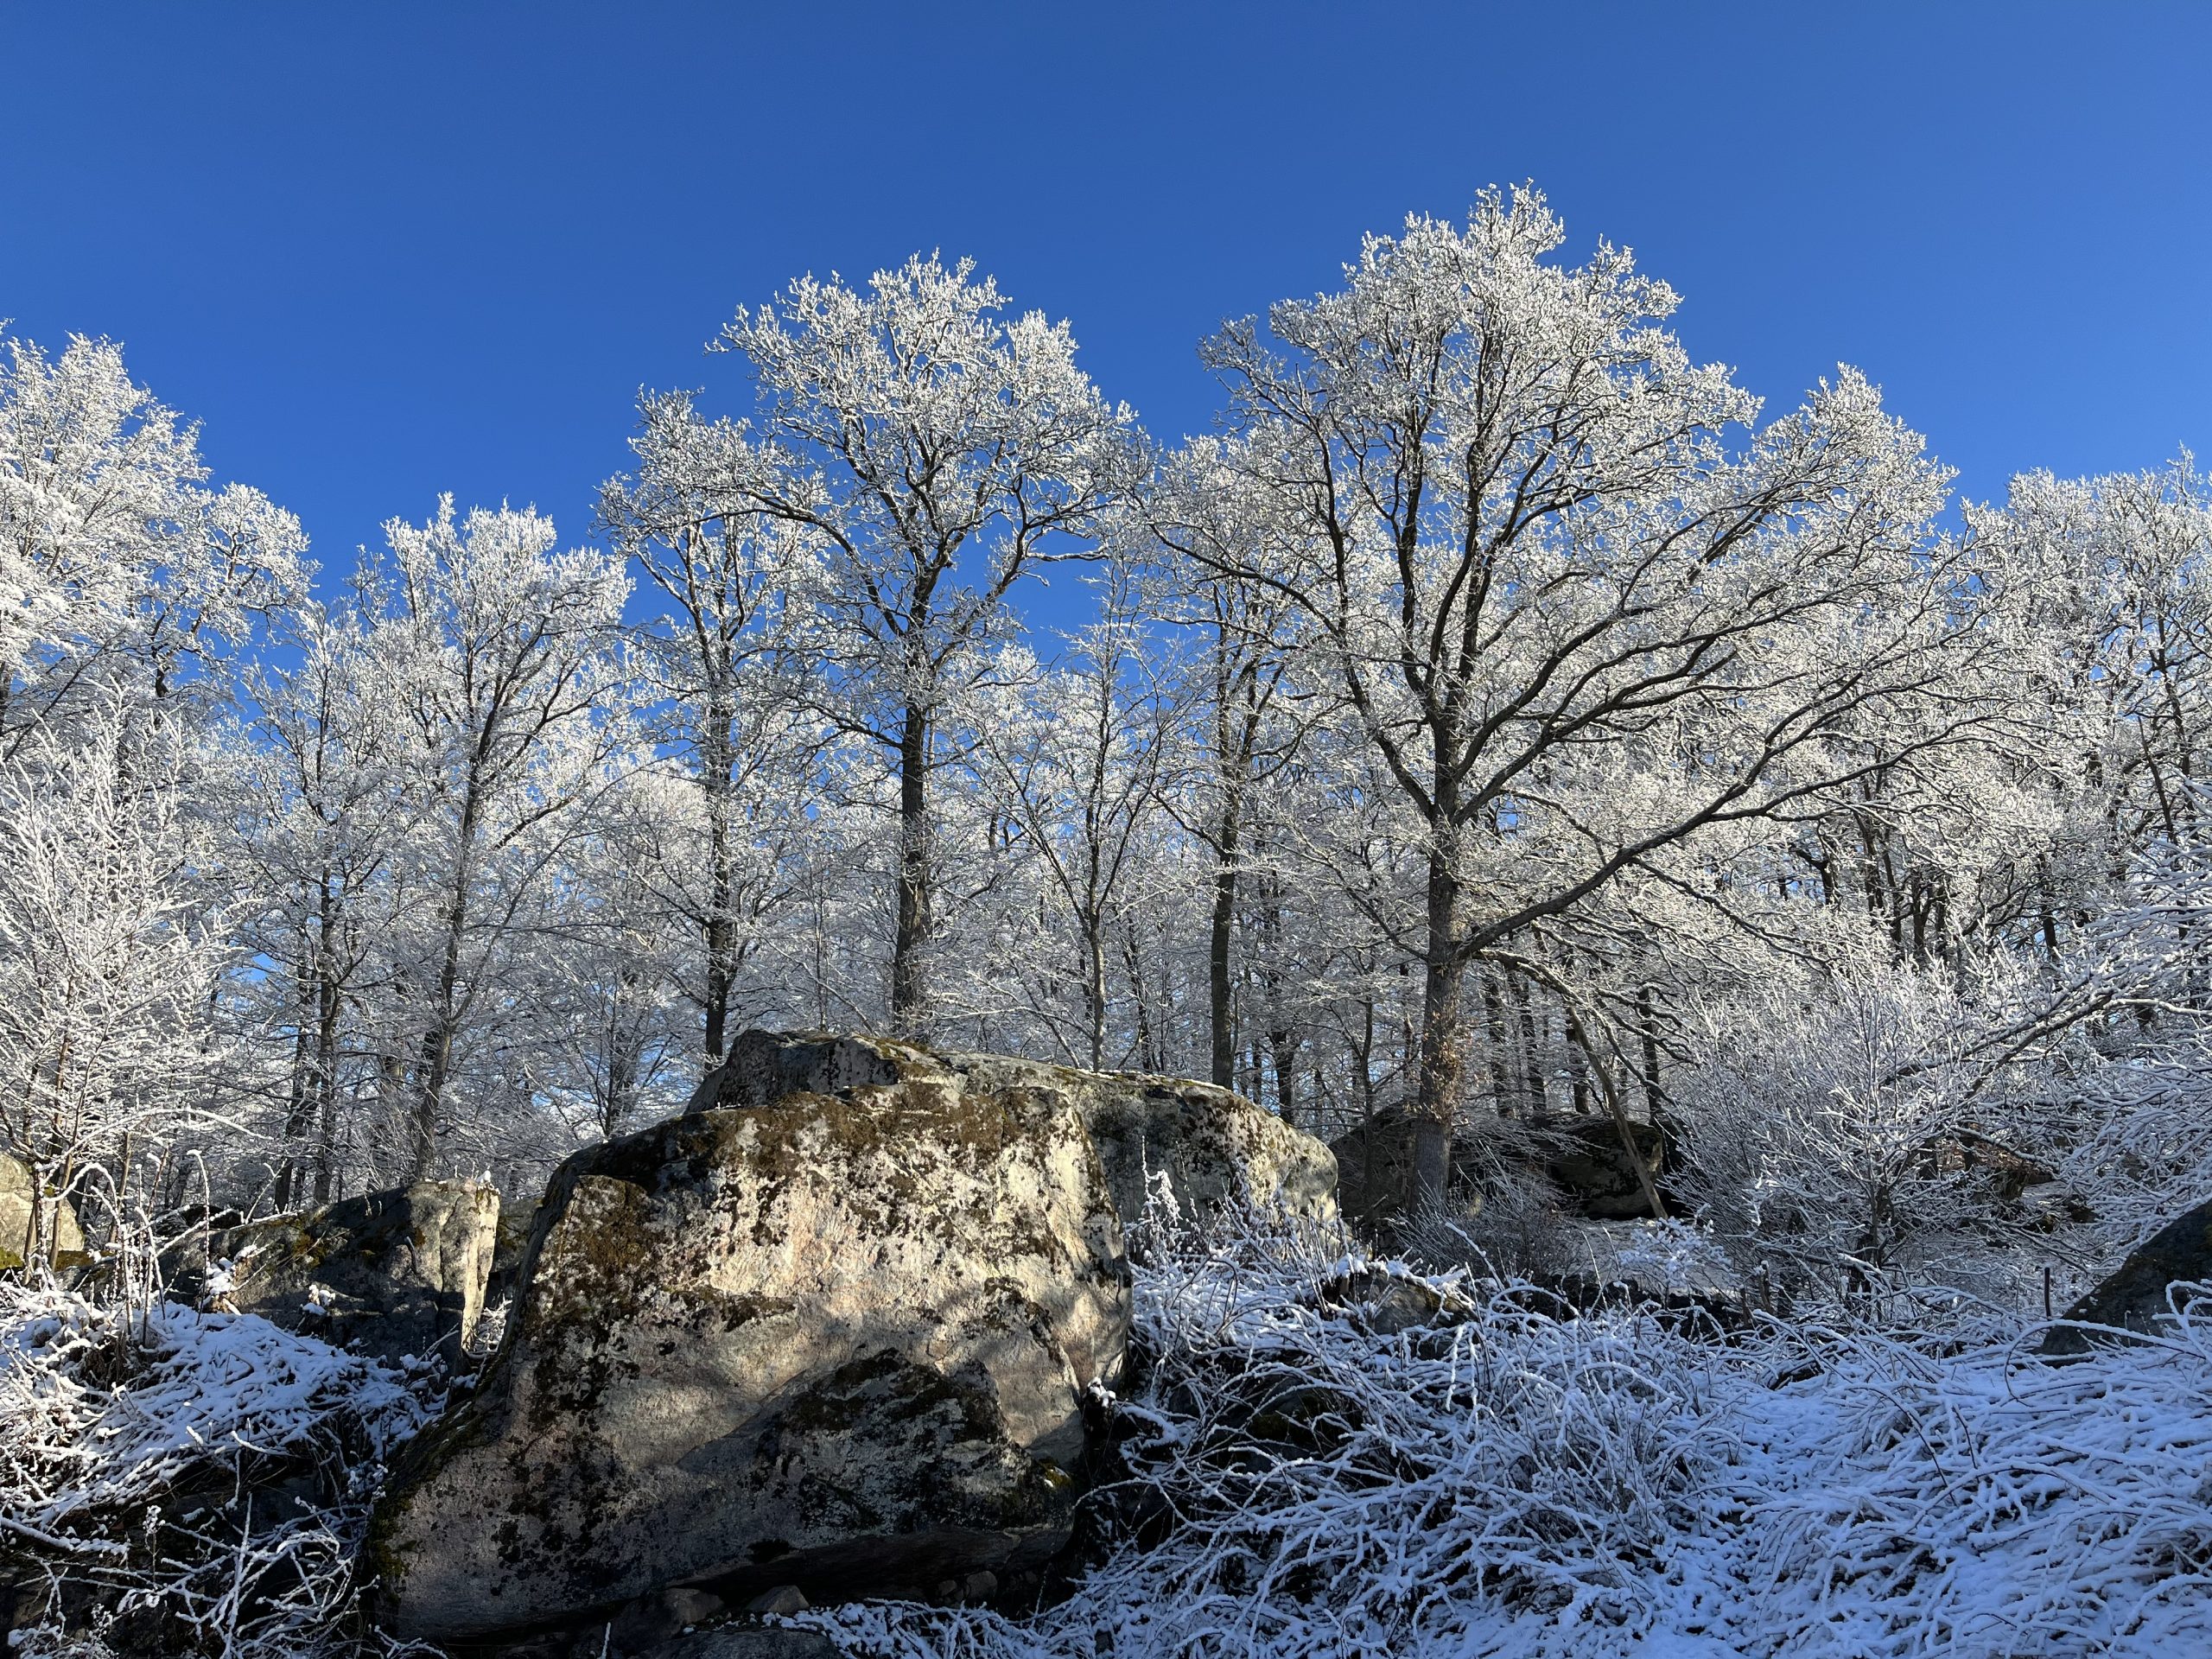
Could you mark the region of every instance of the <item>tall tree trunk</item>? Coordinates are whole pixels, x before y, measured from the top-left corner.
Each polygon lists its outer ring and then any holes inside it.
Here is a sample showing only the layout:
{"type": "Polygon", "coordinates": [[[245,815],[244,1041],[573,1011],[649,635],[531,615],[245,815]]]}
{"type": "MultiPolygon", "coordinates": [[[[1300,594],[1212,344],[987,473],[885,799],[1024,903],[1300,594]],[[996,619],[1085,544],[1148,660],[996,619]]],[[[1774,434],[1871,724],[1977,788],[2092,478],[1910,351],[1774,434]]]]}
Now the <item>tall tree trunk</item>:
{"type": "Polygon", "coordinates": [[[1232,966],[1232,949],[1237,893],[1237,862],[1240,855],[1242,789],[1232,784],[1224,792],[1219,830],[1216,839],[1216,863],[1209,944],[1209,975],[1211,1082],[1224,1088],[1234,1086],[1236,1040],[1232,966]]]}
{"type": "Polygon", "coordinates": [[[1493,1107],[1502,1117],[1519,1116],[1522,1096],[1520,1083],[1513,1067],[1512,1051],[1506,1027],[1502,1001],[1495,973],[1484,973],[1481,984],[1490,1058],[1491,1089],[1493,1107]]]}
{"type": "Polygon", "coordinates": [[[446,931],[438,978],[417,1060],[413,1103],[412,1180],[429,1179],[435,1164],[436,1122],[450,1065],[463,941],[469,915],[469,896],[482,784],[479,774],[472,768],[464,794],[457,837],[453,887],[445,917],[446,931]]]}
{"type": "Polygon", "coordinates": [[[315,1079],[319,1122],[314,1195],[317,1205],[329,1203],[336,1195],[338,1120],[337,1058],[342,1005],[340,987],[327,956],[319,976],[319,1014],[316,1042],[315,1079]]]}
{"type": "Polygon", "coordinates": [[[933,927],[933,871],[926,791],[930,741],[928,711],[911,702],[905,709],[899,748],[900,843],[897,916],[891,974],[891,1014],[895,1033],[910,1039],[927,1036],[931,1000],[925,958],[933,927]]]}
{"type": "Polygon", "coordinates": [[[313,955],[303,938],[296,976],[296,1024],[283,1127],[283,1151],[272,1198],[278,1212],[290,1211],[301,1192],[302,1183],[302,1147],[311,1125],[312,1086],[310,1055],[317,999],[313,955]]]}
{"type": "Polygon", "coordinates": [[[1465,968],[1457,951],[1462,926],[1462,892],[1452,843],[1446,838],[1430,853],[1427,896],[1427,925],[1416,1111],[1412,1127],[1408,1211],[1440,1210],[1447,1194],[1453,1118],[1462,1093],[1464,1066],[1462,994],[1465,968]]]}
{"type": "Polygon", "coordinates": [[[709,836],[709,911],[705,930],[704,1065],[708,1071],[719,1065],[727,1052],[727,1020],[734,980],[734,928],[731,912],[734,887],[734,855],[731,844],[732,747],[728,734],[734,715],[727,698],[717,692],[709,715],[707,752],[702,758],[709,836]]]}
{"type": "Polygon", "coordinates": [[[1520,1046],[1520,1073],[1524,1093],[1524,1115],[1531,1122],[1542,1122],[1550,1117],[1548,1081],[1540,1058],[1541,1053],[1527,981],[1509,969],[1505,978],[1516,1007],[1520,1046]]]}
{"type": "Polygon", "coordinates": [[[1085,1008],[1090,1067],[1094,1071],[1103,1069],[1105,1044],[1106,1007],[1106,956],[1103,934],[1104,918],[1095,914],[1084,919],[1086,952],[1085,1008]]]}

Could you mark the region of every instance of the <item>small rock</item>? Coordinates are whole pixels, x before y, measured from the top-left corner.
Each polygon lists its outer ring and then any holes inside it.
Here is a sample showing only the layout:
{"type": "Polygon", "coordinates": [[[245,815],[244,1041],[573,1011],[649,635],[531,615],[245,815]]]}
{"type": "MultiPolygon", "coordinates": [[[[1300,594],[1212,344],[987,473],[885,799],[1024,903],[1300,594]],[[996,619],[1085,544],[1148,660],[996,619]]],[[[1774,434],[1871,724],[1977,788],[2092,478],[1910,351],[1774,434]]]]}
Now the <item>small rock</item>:
{"type": "Polygon", "coordinates": [[[719,1614],[726,1609],[721,1598],[706,1591],[678,1586],[637,1599],[622,1611],[611,1625],[611,1644],[624,1654],[644,1651],[719,1614]]]}
{"type": "Polygon", "coordinates": [[[613,1650],[625,1655],[639,1653],[681,1633],[684,1623],[673,1616],[658,1593],[639,1598],[625,1606],[608,1626],[608,1641],[613,1650]]]}
{"type": "Polygon", "coordinates": [[[935,1592],[935,1599],[940,1602],[949,1602],[954,1600],[959,1593],[959,1583],[954,1580],[946,1579],[938,1582],[935,1592]]]}
{"type": "MultiPolygon", "coordinates": [[[[2193,1208],[2137,1247],[2113,1274],[2065,1311],[2064,1320],[2146,1334],[2154,1334],[2171,1316],[2170,1287],[2212,1281],[2212,1201],[2193,1208]]],[[[2063,1323],[2050,1330],[2039,1349],[2045,1357],[2076,1355],[2088,1351],[2101,1337],[2063,1323]]]]}
{"type": "Polygon", "coordinates": [[[748,1605],[748,1611],[759,1614],[779,1617],[785,1617],[806,1610],[810,1605],[807,1598],[798,1586],[787,1584],[777,1586],[753,1599],[748,1605]]]}
{"type": "MultiPolygon", "coordinates": [[[[30,1232],[34,1179],[30,1168],[10,1155],[0,1154],[0,1269],[21,1268],[33,1250],[30,1232]]],[[[49,1217],[57,1266],[81,1265],[89,1256],[75,1210],[67,1199],[46,1195],[43,1208],[49,1217]]]]}
{"type": "Polygon", "coordinates": [[[660,1592],[663,1605],[682,1626],[688,1627],[702,1624],[720,1614],[726,1609],[721,1597],[707,1591],[690,1587],[678,1586],[660,1592]]]}
{"type": "Polygon", "coordinates": [[[999,1580],[995,1573],[988,1570],[982,1570],[969,1574],[963,1580],[961,1586],[962,1599],[970,1602],[984,1602],[997,1592],[999,1586],[999,1580]]]}
{"type": "Polygon", "coordinates": [[[439,1353],[457,1371],[480,1313],[494,1247],[499,1205],[496,1190],[475,1181],[426,1181],[404,1188],[375,1192],[297,1215],[274,1217],[188,1239],[163,1257],[173,1284],[220,1311],[257,1314],[282,1326],[386,1358],[439,1353]]]}

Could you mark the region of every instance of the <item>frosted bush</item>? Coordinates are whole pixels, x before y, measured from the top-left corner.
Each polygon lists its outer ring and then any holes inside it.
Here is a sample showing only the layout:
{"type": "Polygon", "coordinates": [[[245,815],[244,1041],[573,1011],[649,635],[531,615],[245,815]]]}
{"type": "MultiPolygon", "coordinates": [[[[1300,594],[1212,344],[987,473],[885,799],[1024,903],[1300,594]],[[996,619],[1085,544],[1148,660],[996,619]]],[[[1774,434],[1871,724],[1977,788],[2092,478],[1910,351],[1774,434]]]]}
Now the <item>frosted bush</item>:
{"type": "Polygon", "coordinates": [[[849,1653],[899,1659],[1306,1659],[1638,1655],[1883,1658],[2212,1651],[2212,1321],[2056,1366],[2033,1358],[2021,1332],[1923,1338],[1764,1319],[1734,1334],[1646,1306],[1554,1319],[1534,1287],[1435,1274],[1260,1227],[1163,1244],[1137,1279],[1138,1335],[1149,1367],[1117,1408],[1127,1476],[1099,1497],[1100,1560],[1066,1599],[1021,1620],[986,1610],[868,1603],[804,1615],[849,1653]]]}
{"type": "Polygon", "coordinates": [[[0,1285],[0,1567],[33,1601],[31,1622],[16,1637],[16,1654],[98,1656],[122,1630],[132,1651],[218,1652],[240,1659],[270,1659],[333,1650],[353,1593],[353,1562],[383,1457],[430,1414],[417,1378],[248,1316],[206,1314],[166,1301],[133,1316],[54,1289],[0,1285]]]}

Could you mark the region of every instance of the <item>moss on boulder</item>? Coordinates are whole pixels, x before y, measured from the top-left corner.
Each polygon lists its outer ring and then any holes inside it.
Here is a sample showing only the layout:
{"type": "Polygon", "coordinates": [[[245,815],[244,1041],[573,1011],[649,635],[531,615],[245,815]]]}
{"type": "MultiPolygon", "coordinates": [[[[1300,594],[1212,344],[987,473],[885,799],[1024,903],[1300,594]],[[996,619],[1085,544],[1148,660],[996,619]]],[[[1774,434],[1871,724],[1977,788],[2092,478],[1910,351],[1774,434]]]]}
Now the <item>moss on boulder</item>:
{"type": "Polygon", "coordinates": [[[1069,1534],[1073,1466],[1086,1450],[1085,1392],[1120,1378],[1131,1308],[1120,1217],[1082,1110],[1067,1090],[973,1072],[918,1048],[865,1039],[745,1038],[683,1116],[577,1154],[553,1180],[525,1248],[505,1341],[471,1395],[408,1452],[380,1507],[371,1538],[391,1628],[438,1641],[573,1620],[671,1584],[709,1585],[735,1602],[778,1585],[797,1585],[814,1601],[916,1591],[973,1571],[1022,1571],[1061,1548],[1069,1534]]]}
{"type": "Polygon", "coordinates": [[[440,1355],[455,1367],[480,1315],[497,1236],[500,1199],[494,1188],[476,1181],[434,1181],[370,1193],[296,1215],[277,1217],[217,1231],[176,1251],[168,1264],[175,1285],[207,1305],[262,1316],[288,1330],[302,1331],[380,1357],[440,1355]]]}

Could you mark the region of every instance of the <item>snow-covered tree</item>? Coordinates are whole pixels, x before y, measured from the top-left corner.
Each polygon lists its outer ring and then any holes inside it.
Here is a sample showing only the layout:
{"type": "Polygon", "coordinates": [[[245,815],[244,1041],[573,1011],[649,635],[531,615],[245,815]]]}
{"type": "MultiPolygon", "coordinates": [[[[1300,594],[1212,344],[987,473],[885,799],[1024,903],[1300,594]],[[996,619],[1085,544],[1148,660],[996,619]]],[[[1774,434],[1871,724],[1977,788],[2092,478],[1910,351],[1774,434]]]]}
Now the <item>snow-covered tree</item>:
{"type": "MultiPolygon", "coordinates": [[[[114,696],[79,709],[69,742],[47,729],[29,734],[0,772],[0,1147],[31,1169],[35,1201],[97,1196],[114,1213],[126,1198],[137,1154],[192,1147],[194,1137],[234,1124],[254,1081],[213,1018],[219,981],[232,957],[223,912],[209,900],[197,863],[208,851],[182,808],[180,758],[174,736],[114,696]]],[[[35,1215],[35,1250],[52,1250],[54,1211],[35,1215]]]]}
{"type": "Polygon", "coordinates": [[[1251,554],[1199,550],[1224,579],[1264,582],[1301,611],[1325,672],[1377,755],[1425,840],[1418,1196],[1441,1196],[1465,1068],[1465,980],[1471,964],[1710,828],[1789,810],[1865,772],[1872,762],[1838,734],[1878,723],[1890,757],[1959,738],[1985,715],[1958,659],[1974,641],[1955,557],[1928,532],[1946,479],[1861,377],[1847,370],[1790,414],[1751,432],[1758,404],[1719,367],[1694,365],[1663,324],[1676,298],[1605,244],[1579,268],[1554,262],[1563,231],[1539,195],[1484,194],[1464,228],[1414,217],[1397,238],[1370,237],[1343,289],[1273,308],[1267,334],[1249,321],[1224,329],[1205,353],[1229,385],[1249,469],[1295,509],[1298,533],[1251,554]]]}
{"type": "Polygon", "coordinates": [[[717,1065],[725,1052],[734,995],[769,916],[791,897],[794,841],[807,832],[814,768],[830,735],[817,709],[804,611],[817,581],[813,537],[803,526],[760,510],[746,491],[757,463],[744,434],[728,422],[706,422],[686,396],[670,394],[641,399],[637,476],[612,480],[602,489],[601,518],[674,609],[637,636],[636,668],[652,682],[648,718],[658,744],[682,760],[700,795],[697,803],[656,814],[643,842],[661,899],[696,933],[696,960],[677,970],[683,994],[702,1014],[704,1064],[717,1065]]]}
{"type": "Polygon", "coordinates": [[[111,691],[166,701],[183,689],[191,666],[240,643],[257,617],[286,603],[302,589],[304,539],[296,519],[245,486],[209,489],[195,431],[130,379],[117,345],[75,337],[57,359],[29,341],[0,334],[0,754],[16,751],[32,730],[99,714],[111,691]]]}
{"type": "Polygon", "coordinates": [[[985,664],[984,645],[1008,626],[1004,602],[1016,582],[1062,538],[1084,536],[1135,475],[1132,415],[1107,403],[1077,365],[1071,330],[1034,312],[1011,316],[995,283],[964,261],[952,267],[918,256],[857,290],[836,278],[795,280],[778,302],[737,313],[718,345],[746,358],[760,398],[739,498],[760,513],[805,531],[823,566],[814,597],[821,664],[839,694],[832,705],[843,728],[880,746],[898,783],[899,869],[890,972],[891,1020],[902,1032],[923,1031],[931,1017],[927,960],[936,918],[937,859],[931,834],[932,794],[948,702],[985,664]]]}
{"type": "Polygon", "coordinates": [[[976,742],[987,784],[1012,834],[1008,852],[1035,861],[1052,910],[1066,953],[1058,977],[1078,988],[1076,1020],[1061,1020],[1049,1005],[1042,1010],[1061,1050],[1096,1069],[1108,1063],[1109,990],[1116,933],[1136,893],[1147,830],[1160,808],[1160,792],[1179,712],[1162,687],[1148,682],[1138,621],[1127,584],[1115,582],[1105,590],[1100,619],[1075,635],[1065,663],[1033,669],[1024,652],[1008,652],[1001,669],[1006,688],[979,720],[976,742]]]}
{"type": "Polygon", "coordinates": [[[376,571],[370,600],[376,610],[364,644],[406,730],[402,758],[415,804],[400,878],[425,898],[396,969],[414,1033],[404,1079],[411,1124],[410,1166],[418,1176],[432,1169],[458,1040],[495,1001],[500,955],[519,934],[561,851],[579,834],[619,773],[629,734],[619,694],[618,630],[629,585],[619,562],[593,550],[559,550],[552,521],[530,511],[476,509],[457,518],[449,497],[425,525],[389,521],[390,561],[376,571]]]}

